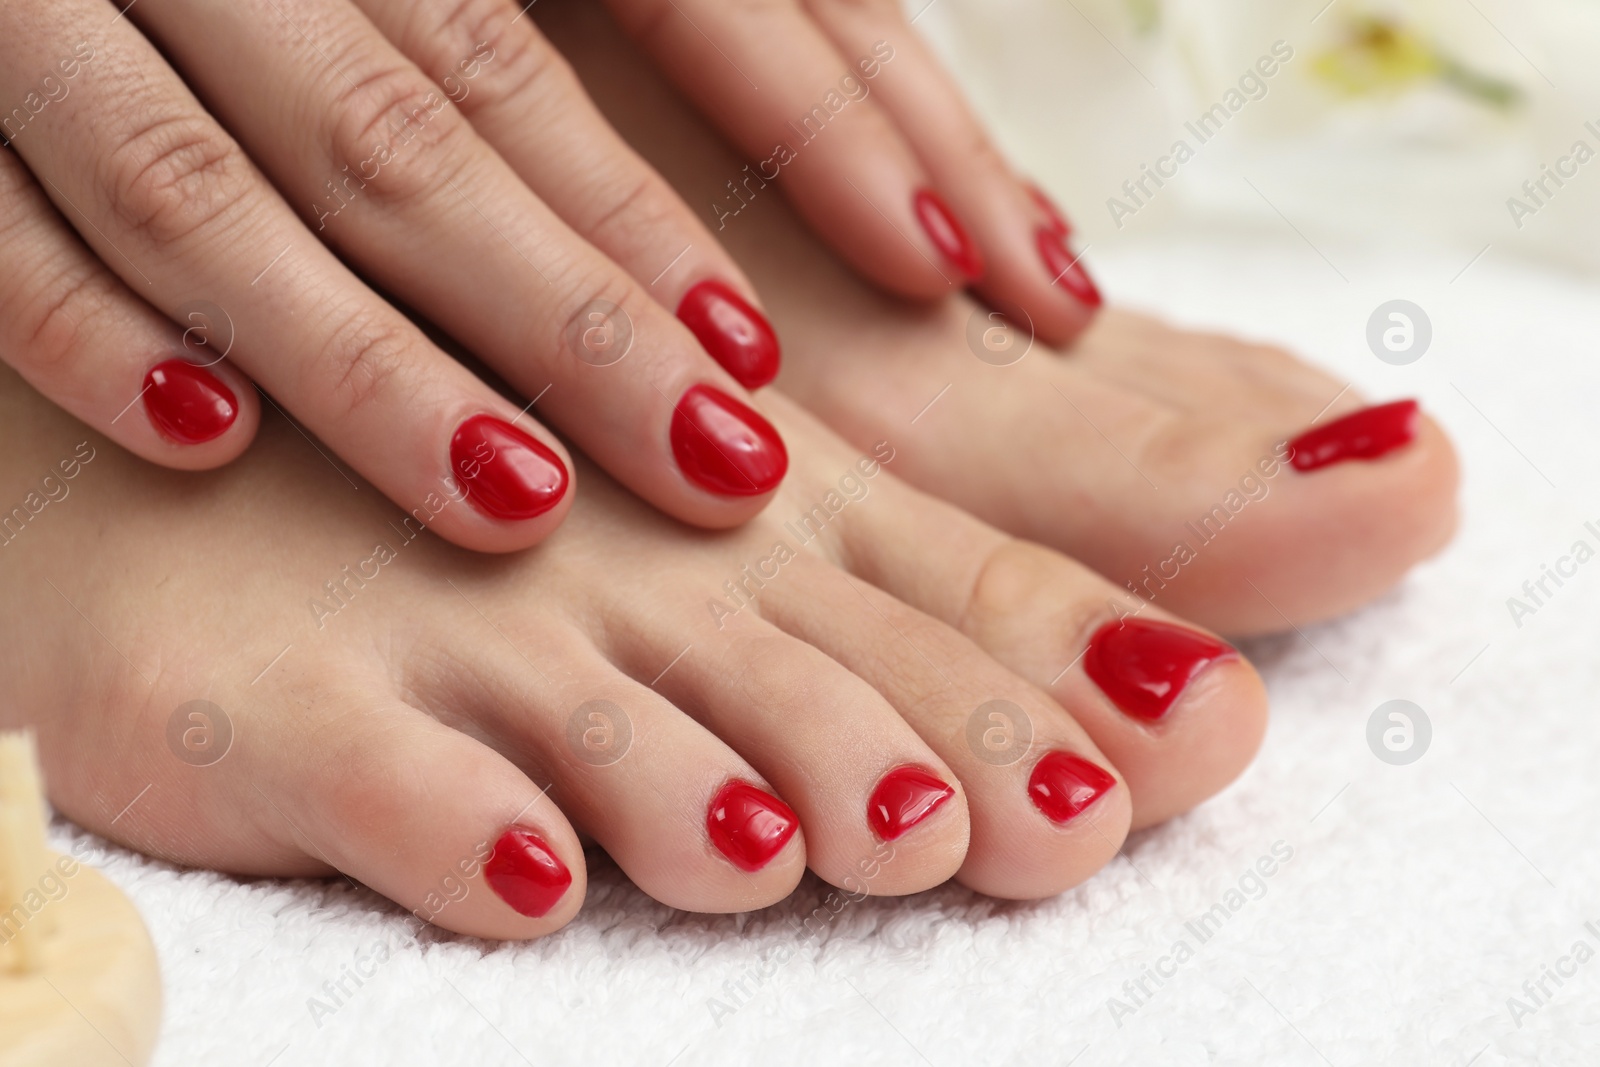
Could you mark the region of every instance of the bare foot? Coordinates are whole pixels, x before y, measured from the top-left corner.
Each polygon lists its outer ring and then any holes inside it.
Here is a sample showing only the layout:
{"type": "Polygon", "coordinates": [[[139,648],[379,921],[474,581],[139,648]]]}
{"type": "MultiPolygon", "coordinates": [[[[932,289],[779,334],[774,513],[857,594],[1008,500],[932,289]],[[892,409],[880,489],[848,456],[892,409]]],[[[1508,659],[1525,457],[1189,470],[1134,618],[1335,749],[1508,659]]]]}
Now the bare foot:
{"type": "MultiPolygon", "coordinates": [[[[748,527],[714,534],[663,517],[588,465],[570,519],[537,551],[486,558],[444,544],[366,485],[348,479],[275,414],[241,461],[215,473],[174,473],[126,456],[0,370],[0,501],[13,501],[0,551],[0,671],[10,681],[0,725],[36,724],[56,807],[87,828],[157,856],[249,875],[343,873],[447,929],[496,938],[537,937],[571,920],[585,896],[581,834],[600,844],[645,892],[675,907],[711,912],[760,908],[787,895],[806,868],[853,893],[905,894],[954,878],[984,893],[1022,898],[1053,894],[1083,880],[1114,856],[1128,830],[1184,811],[1229,782],[1250,760],[1265,727],[1265,696],[1255,672],[1228,646],[1153,610],[1120,625],[1112,586],[1054,552],[1018,542],[895,479],[898,442],[853,449],[778,396],[764,405],[792,444],[794,465],[779,498],[748,527]]],[[[441,493],[429,507],[463,506],[441,493]]]]}

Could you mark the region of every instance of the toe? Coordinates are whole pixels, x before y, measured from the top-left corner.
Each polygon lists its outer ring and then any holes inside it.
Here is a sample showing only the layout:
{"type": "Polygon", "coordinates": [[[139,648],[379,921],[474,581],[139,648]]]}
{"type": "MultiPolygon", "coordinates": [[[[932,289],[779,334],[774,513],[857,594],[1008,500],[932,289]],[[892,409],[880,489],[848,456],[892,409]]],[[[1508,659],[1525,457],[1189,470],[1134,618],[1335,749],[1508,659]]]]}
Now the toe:
{"type": "MultiPolygon", "coordinates": [[[[596,841],[644,892],[670,906],[697,912],[737,912],[768,906],[790,894],[805,870],[808,841],[781,781],[776,789],[761,772],[660,693],[616,667],[583,631],[566,623],[531,618],[526,608],[493,605],[490,592],[468,591],[496,623],[493,630],[462,618],[463,633],[489,640],[458,642],[456,662],[444,671],[447,692],[432,699],[453,701],[485,734],[490,744],[533,770],[580,831],[596,841]]],[[[653,666],[658,674],[672,653],[653,666]]]]}
{"type": "Polygon", "coordinates": [[[1036,688],[1006,670],[960,633],[859,579],[852,579],[816,561],[808,566],[797,562],[795,578],[771,589],[762,606],[774,623],[818,648],[881,693],[959,781],[969,812],[972,837],[957,880],[985,894],[1009,898],[1032,898],[1056,894],[1087,879],[1115,855],[1130,827],[1130,793],[1113,764],[1074,719],[1036,688]]]}
{"type": "MultiPolygon", "coordinates": [[[[961,866],[970,834],[965,799],[956,776],[873,687],[808,642],[791,635],[749,610],[720,616],[713,626],[702,604],[695,605],[706,624],[688,631],[680,646],[648,640],[637,650],[637,669],[658,675],[658,688],[746,758],[797,812],[805,831],[807,864],[820,878],[850,891],[890,896],[923,890],[949,879],[961,866]]],[[[821,567],[817,580],[843,581],[840,573],[821,567]]],[[[782,585],[802,580],[785,575],[782,585]]]]}
{"type": "MultiPolygon", "coordinates": [[[[1234,779],[1253,758],[1265,730],[1265,693],[1253,668],[1227,644],[1190,626],[1053,551],[1008,537],[956,509],[880,473],[865,503],[841,513],[835,549],[857,575],[907,604],[960,631],[999,664],[1055,697],[1131,787],[1134,826],[1148,826],[1195,806],[1234,779]],[[1157,713],[1138,699],[1140,688],[1162,687],[1163,705],[1157,713]]],[[[848,457],[828,456],[819,465],[830,470],[848,457]]],[[[796,473],[797,484],[812,478],[810,463],[796,473]]]]}
{"type": "Polygon", "coordinates": [[[251,782],[240,802],[250,809],[253,821],[321,863],[388,896],[425,921],[468,935],[501,939],[530,939],[559,929],[577,913],[585,893],[584,855],[575,834],[555,804],[524,773],[493,750],[410,705],[373,699],[322,685],[318,692],[318,708],[334,709],[310,732],[288,717],[238,752],[240,780],[251,782]]]}

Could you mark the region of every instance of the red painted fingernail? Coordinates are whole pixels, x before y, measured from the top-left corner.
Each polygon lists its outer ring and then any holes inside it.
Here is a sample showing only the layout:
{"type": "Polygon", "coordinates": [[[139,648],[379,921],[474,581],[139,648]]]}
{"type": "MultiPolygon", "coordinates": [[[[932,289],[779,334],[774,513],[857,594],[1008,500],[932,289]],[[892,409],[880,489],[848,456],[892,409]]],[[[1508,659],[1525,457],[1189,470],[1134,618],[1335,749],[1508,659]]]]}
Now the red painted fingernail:
{"type": "Polygon", "coordinates": [[[488,884],[506,903],[520,914],[535,918],[544,916],[558,903],[572,883],[571,872],[542,840],[525,830],[512,827],[499,838],[483,869],[488,884]]]}
{"type": "Polygon", "coordinates": [[[1417,434],[1420,414],[1418,402],[1409,399],[1370,407],[1353,413],[1321,427],[1313,428],[1290,441],[1291,465],[1299,471],[1310,471],[1348,460],[1373,460],[1412,442],[1417,434]]]}
{"type": "Polygon", "coordinates": [[[928,189],[920,189],[913,196],[914,211],[924,229],[940,252],[958,268],[970,283],[980,279],[984,272],[984,264],[979,250],[948,206],[936,193],[928,189]]]}
{"type": "Polygon", "coordinates": [[[691,387],[679,401],[672,416],[670,436],[673,453],[681,470],[692,481],[711,492],[731,496],[751,496],[768,492],[779,484],[787,469],[787,451],[776,430],[755,410],[715,388],[704,384],[691,387]]]}
{"type": "Polygon", "coordinates": [[[237,398],[223,381],[203,368],[179,359],[169,359],[153,367],[145,376],[143,398],[150,421],[161,433],[180,444],[197,444],[212,440],[224,433],[235,421],[238,411],[237,398]]]}
{"type": "Polygon", "coordinates": [[[1073,231],[1070,223],[1040,187],[1030,181],[1025,187],[1037,207],[1048,218],[1048,228],[1063,238],[1068,237],[1073,231]]]}
{"type": "Polygon", "coordinates": [[[1130,717],[1152,722],[1162,719],[1187,686],[1214,663],[1239,658],[1237,649],[1183,626],[1140,619],[1128,619],[1103,625],[1092,637],[1084,657],[1085,672],[1117,707],[1130,717]]]}
{"type": "Polygon", "coordinates": [[[868,801],[868,823],[881,840],[894,840],[928,817],[954,794],[954,789],[940,778],[922,768],[907,765],[892,770],[881,779],[868,801]]]}
{"type": "Polygon", "coordinates": [[[729,286],[718,280],[705,280],[692,287],[680,301],[676,315],[692,332],[705,350],[746,389],[755,389],[770,382],[777,376],[780,362],[780,348],[775,332],[766,318],[729,286]]]}
{"type": "Polygon", "coordinates": [[[1029,779],[1029,795],[1036,807],[1047,817],[1056,823],[1065,823],[1079,814],[1116,785],[1116,779],[1106,770],[1078,756],[1062,751],[1052,751],[1045,754],[1036,765],[1029,779]]]}
{"type": "Polygon", "coordinates": [[[559,457],[546,445],[511,424],[493,416],[482,414],[467,419],[456,430],[450,445],[452,469],[468,501],[481,512],[493,518],[510,521],[526,520],[544,514],[558,503],[566,491],[570,476],[559,457]]]}
{"type": "Polygon", "coordinates": [[[798,827],[798,819],[794,812],[779,799],[747,783],[735,780],[728,783],[716,794],[708,810],[707,827],[712,842],[730,861],[743,870],[753,872],[762,868],[784,848],[798,827]]]}
{"type": "Polygon", "coordinates": [[[1054,284],[1064,289],[1081,303],[1090,308],[1099,308],[1103,302],[1100,292],[1081,262],[1081,258],[1075,255],[1065,242],[1065,234],[1046,226],[1036,229],[1036,244],[1042,260],[1054,284]]]}

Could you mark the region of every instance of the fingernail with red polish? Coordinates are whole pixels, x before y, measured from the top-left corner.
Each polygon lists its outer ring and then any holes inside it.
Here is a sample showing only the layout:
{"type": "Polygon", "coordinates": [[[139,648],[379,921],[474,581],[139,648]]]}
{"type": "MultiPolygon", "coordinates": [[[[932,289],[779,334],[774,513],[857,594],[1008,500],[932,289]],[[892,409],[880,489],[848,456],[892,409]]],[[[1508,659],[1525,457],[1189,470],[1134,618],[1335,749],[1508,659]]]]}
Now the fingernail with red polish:
{"type": "Polygon", "coordinates": [[[781,439],[769,422],[747,405],[708,385],[695,385],[684,394],[674,410],[670,431],[672,450],[679,467],[690,480],[711,492],[731,496],[751,496],[768,492],[780,483],[787,469],[787,452],[781,439]]]}
{"type": "Polygon", "coordinates": [[[1065,243],[1065,233],[1055,231],[1049,225],[1036,229],[1036,244],[1042,260],[1054,284],[1064,289],[1081,303],[1090,308],[1099,308],[1103,302],[1102,296],[1080,260],[1065,243]]]}
{"type": "Polygon", "coordinates": [[[734,865],[747,872],[760,870],[783,849],[798,828],[798,819],[794,812],[779,799],[747,783],[735,780],[728,783],[716,794],[708,810],[707,828],[712,842],[734,865]]]}
{"type": "Polygon", "coordinates": [[[1029,795],[1036,807],[1047,817],[1056,823],[1065,823],[1078,815],[1116,785],[1116,779],[1104,769],[1078,756],[1062,751],[1052,751],[1045,754],[1036,765],[1029,779],[1029,795]]]}
{"type": "Polygon", "coordinates": [[[1064,239],[1073,232],[1071,224],[1039,186],[1030,182],[1026,184],[1026,188],[1035,205],[1046,217],[1048,221],[1047,228],[1064,239]]]}
{"type": "Polygon", "coordinates": [[[544,916],[558,903],[572,883],[570,871],[542,840],[525,830],[512,828],[500,837],[483,868],[485,879],[498,896],[521,915],[537,918],[544,916]]]}
{"type": "Polygon", "coordinates": [[[954,795],[954,789],[939,777],[919,767],[907,765],[896,769],[883,776],[868,801],[868,822],[875,834],[882,840],[894,840],[928,817],[954,795]]]}
{"type": "Polygon", "coordinates": [[[945,202],[933,190],[923,189],[914,193],[913,204],[914,210],[922,226],[941,253],[962,272],[968,282],[980,280],[984,272],[984,263],[977,247],[945,202]]]}
{"type": "Polygon", "coordinates": [[[767,319],[732,288],[721,281],[709,279],[694,285],[680,301],[676,315],[695,336],[705,350],[744,387],[753,390],[770,382],[777,376],[780,362],[780,347],[775,333],[767,319]]]}
{"type": "Polygon", "coordinates": [[[223,434],[235,421],[238,411],[237,398],[224,382],[206,369],[179,359],[169,359],[153,367],[145,377],[143,398],[151,423],[167,437],[181,444],[197,444],[212,440],[223,434]]]}
{"type": "Polygon", "coordinates": [[[467,419],[457,429],[450,443],[451,468],[469,503],[488,517],[508,521],[521,521],[542,515],[558,503],[566,491],[570,476],[559,457],[546,445],[511,424],[493,416],[482,414],[467,419]]]}
{"type": "Polygon", "coordinates": [[[1186,627],[1140,619],[1128,619],[1103,625],[1092,637],[1084,657],[1085,672],[1118,708],[1131,717],[1149,722],[1162,719],[1187,686],[1214,663],[1240,658],[1237,649],[1186,627]]]}
{"type": "Polygon", "coordinates": [[[1309,471],[1349,460],[1373,460],[1412,442],[1417,436],[1420,414],[1418,402],[1409,399],[1370,407],[1353,413],[1321,427],[1313,428],[1290,441],[1291,465],[1299,471],[1309,471]]]}

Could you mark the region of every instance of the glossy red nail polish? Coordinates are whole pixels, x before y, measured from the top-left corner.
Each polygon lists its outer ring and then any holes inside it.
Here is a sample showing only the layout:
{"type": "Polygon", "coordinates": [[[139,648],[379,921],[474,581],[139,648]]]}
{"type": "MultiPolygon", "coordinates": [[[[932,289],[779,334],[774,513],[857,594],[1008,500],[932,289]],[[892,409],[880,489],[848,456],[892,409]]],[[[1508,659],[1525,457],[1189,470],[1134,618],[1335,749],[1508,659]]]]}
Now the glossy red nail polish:
{"type": "Polygon", "coordinates": [[[1116,785],[1116,780],[1109,772],[1089,761],[1067,752],[1057,750],[1046,753],[1038,762],[1029,778],[1029,795],[1036,807],[1048,818],[1057,823],[1065,823],[1078,815],[1116,785]]]}
{"type": "Polygon", "coordinates": [[[919,767],[907,765],[892,770],[881,779],[868,801],[868,822],[875,834],[882,840],[894,840],[928,817],[954,795],[954,788],[930,772],[919,767]]]}
{"type": "Polygon", "coordinates": [[[466,419],[455,431],[450,446],[452,471],[469,502],[482,513],[496,519],[517,522],[544,514],[558,503],[566,491],[570,476],[559,457],[546,445],[511,424],[493,416],[482,414],[466,419]]]}
{"type": "Polygon", "coordinates": [[[1030,182],[1026,184],[1026,188],[1035,205],[1047,217],[1049,229],[1064,239],[1073,232],[1071,224],[1039,186],[1030,182]]]}
{"type": "Polygon", "coordinates": [[[512,827],[499,838],[483,868],[485,879],[498,896],[520,914],[535,918],[544,916],[558,903],[572,883],[570,871],[542,840],[525,830],[512,827]]]}
{"type": "Polygon", "coordinates": [[[1064,233],[1053,230],[1049,225],[1036,229],[1036,244],[1042,260],[1054,284],[1065,290],[1081,303],[1090,308],[1099,308],[1103,302],[1102,296],[1080,260],[1067,246],[1064,233]]]}
{"type": "Polygon", "coordinates": [[[1413,441],[1417,434],[1420,415],[1418,402],[1409,399],[1366,408],[1306,432],[1290,441],[1291,465],[1299,471],[1309,471],[1344,461],[1376,459],[1413,441]]]}
{"type": "Polygon", "coordinates": [[[1092,637],[1084,657],[1085,672],[1118,708],[1133,718],[1152,722],[1161,720],[1191,681],[1214,663],[1239,658],[1237,650],[1206,635],[1187,628],[1163,622],[1132,618],[1105,624],[1092,637]]]}
{"type": "Polygon", "coordinates": [[[968,282],[977,282],[984,273],[983,259],[977,247],[945,202],[933,190],[921,189],[914,194],[913,203],[914,211],[926,233],[942,254],[962,272],[968,282]]]}
{"type": "Polygon", "coordinates": [[[705,350],[744,387],[753,390],[770,382],[777,376],[780,362],[780,350],[777,337],[768,320],[733,289],[721,281],[709,279],[694,285],[680,301],[676,315],[695,336],[705,350]]]}
{"type": "Polygon", "coordinates": [[[736,780],[728,782],[716,795],[708,808],[707,828],[713,844],[735,865],[749,873],[761,869],[779,853],[793,836],[799,824],[796,814],[779,799],[745,782],[736,780]]]}
{"type": "Polygon", "coordinates": [[[687,478],[711,492],[729,496],[751,496],[768,492],[780,483],[787,469],[787,454],[783,442],[771,424],[750,407],[715,388],[704,384],[691,387],[678,402],[671,419],[670,436],[674,457],[687,478]]]}
{"type": "Polygon", "coordinates": [[[238,415],[238,403],[235,395],[222,380],[203,368],[179,359],[169,359],[150,369],[144,381],[143,400],[151,423],[166,437],[183,444],[197,444],[216,439],[232,425],[238,415]]]}

